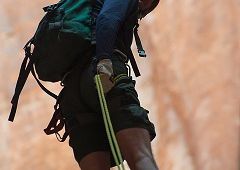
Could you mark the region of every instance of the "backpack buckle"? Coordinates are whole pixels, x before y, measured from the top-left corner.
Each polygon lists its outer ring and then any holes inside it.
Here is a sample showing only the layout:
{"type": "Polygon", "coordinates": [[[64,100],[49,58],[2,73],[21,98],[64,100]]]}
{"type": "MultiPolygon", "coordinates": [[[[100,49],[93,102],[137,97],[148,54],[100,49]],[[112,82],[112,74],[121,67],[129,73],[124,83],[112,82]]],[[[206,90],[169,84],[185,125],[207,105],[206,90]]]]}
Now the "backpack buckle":
{"type": "Polygon", "coordinates": [[[138,53],[140,57],[146,57],[146,55],[145,50],[138,50],[138,53]]]}

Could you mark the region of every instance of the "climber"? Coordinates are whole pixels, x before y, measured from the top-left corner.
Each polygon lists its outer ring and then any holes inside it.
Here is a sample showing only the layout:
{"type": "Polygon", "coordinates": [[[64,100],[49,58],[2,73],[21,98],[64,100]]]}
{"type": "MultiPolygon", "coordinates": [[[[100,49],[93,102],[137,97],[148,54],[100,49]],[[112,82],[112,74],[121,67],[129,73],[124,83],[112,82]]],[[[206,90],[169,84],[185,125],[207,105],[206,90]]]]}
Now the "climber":
{"type": "Polygon", "coordinates": [[[131,49],[130,48],[133,36],[133,29],[136,25],[137,20],[144,17],[158,5],[159,0],[96,0],[93,10],[93,16],[96,16],[96,24],[92,35],[96,35],[96,45],[93,49],[94,60],[89,63],[82,71],[77,67],[69,74],[64,83],[65,85],[60,106],[71,127],[69,143],[73,150],[74,156],[79,165],[82,170],[107,170],[111,167],[115,166],[109,146],[98,99],[94,77],[95,74],[100,74],[113,126],[120,149],[123,156],[132,170],[157,170],[158,168],[153,156],[150,143],[156,135],[154,126],[150,121],[148,117],[148,111],[141,107],[135,87],[135,82],[129,74],[129,69],[127,66],[131,49]]]}

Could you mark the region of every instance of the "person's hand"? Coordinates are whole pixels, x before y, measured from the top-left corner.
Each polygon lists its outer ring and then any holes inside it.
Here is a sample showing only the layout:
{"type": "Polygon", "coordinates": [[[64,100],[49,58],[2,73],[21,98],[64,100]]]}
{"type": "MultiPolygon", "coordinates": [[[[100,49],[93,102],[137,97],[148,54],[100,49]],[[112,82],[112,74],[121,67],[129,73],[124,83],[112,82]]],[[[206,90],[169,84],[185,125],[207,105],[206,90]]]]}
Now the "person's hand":
{"type": "Polygon", "coordinates": [[[113,76],[113,70],[112,63],[110,59],[104,59],[100,60],[97,64],[97,74],[101,75],[100,76],[100,77],[102,84],[105,95],[107,93],[111,90],[114,85],[113,76]]]}

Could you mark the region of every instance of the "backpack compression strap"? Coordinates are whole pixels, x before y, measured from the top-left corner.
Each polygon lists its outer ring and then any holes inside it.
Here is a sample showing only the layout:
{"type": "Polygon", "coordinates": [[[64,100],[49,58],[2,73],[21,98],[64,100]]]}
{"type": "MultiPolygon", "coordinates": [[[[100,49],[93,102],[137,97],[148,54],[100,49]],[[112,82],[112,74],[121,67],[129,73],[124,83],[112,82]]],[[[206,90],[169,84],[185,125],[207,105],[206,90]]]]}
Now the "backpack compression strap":
{"type": "Polygon", "coordinates": [[[34,63],[34,56],[32,56],[31,50],[31,46],[33,39],[32,37],[27,43],[24,48],[25,52],[25,57],[22,63],[16,85],[14,94],[12,100],[11,99],[12,106],[10,114],[8,120],[13,122],[16,113],[19,97],[21,92],[25,84],[29,74],[31,72],[39,85],[45,92],[54,98],[57,99],[57,95],[54,94],[44,87],[38,79],[35,73],[33,65],[34,63]]]}
{"type": "Polygon", "coordinates": [[[9,121],[13,121],[15,116],[16,111],[19,98],[19,96],[27,79],[29,74],[31,70],[33,65],[33,61],[30,59],[31,55],[31,39],[26,45],[24,48],[25,52],[25,57],[23,61],[21,66],[19,75],[18,77],[16,86],[14,95],[11,101],[12,105],[11,111],[8,119],[9,121]],[[28,61],[29,59],[29,63],[28,61]]]}

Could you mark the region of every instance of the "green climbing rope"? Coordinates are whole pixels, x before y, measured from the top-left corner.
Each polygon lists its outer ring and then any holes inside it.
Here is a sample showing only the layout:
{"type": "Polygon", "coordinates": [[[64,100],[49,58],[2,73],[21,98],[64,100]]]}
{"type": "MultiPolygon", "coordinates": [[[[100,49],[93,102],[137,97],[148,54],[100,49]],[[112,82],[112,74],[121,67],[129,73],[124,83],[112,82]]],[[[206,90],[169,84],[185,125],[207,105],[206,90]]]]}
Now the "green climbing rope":
{"type": "Polygon", "coordinates": [[[95,78],[96,85],[98,93],[100,103],[103,116],[104,123],[106,131],[110,146],[114,159],[115,162],[118,167],[118,170],[125,170],[125,168],[123,164],[123,160],[121,154],[118,143],[117,142],[116,138],[111,121],[107,105],[102,85],[101,80],[99,75],[96,75],[95,78]],[[121,166],[118,165],[122,164],[121,165],[121,166]]]}

